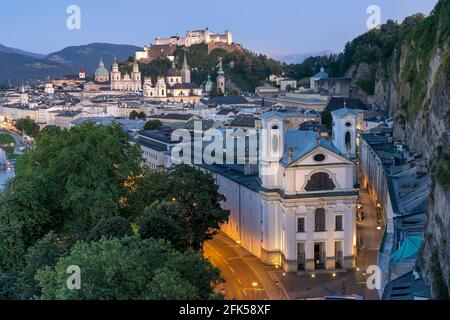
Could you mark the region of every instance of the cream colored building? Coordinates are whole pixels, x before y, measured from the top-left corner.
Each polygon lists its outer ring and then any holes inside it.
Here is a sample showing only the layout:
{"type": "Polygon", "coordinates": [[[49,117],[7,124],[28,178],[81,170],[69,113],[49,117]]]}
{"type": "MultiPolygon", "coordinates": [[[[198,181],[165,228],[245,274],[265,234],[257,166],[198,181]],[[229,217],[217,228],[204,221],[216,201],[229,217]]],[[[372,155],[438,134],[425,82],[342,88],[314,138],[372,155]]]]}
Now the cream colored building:
{"type": "Polygon", "coordinates": [[[125,73],[125,75],[121,74],[116,58],[115,57],[112,66],[112,70],[110,74],[111,84],[111,90],[126,91],[133,91],[135,92],[142,91],[142,86],[141,73],[139,70],[139,66],[136,60],[133,65],[131,74],[125,73]]]}

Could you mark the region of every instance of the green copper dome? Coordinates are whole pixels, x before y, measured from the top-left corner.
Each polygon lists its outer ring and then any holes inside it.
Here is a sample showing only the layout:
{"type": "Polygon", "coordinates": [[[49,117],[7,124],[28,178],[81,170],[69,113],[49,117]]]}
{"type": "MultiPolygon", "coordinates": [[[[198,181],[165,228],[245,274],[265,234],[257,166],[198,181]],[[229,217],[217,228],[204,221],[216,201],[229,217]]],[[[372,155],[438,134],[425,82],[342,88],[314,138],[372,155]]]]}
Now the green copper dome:
{"type": "Polygon", "coordinates": [[[102,58],[100,60],[99,66],[95,71],[95,76],[98,77],[102,77],[109,76],[109,72],[105,67],[102,58]]]}
{"type": "Polygon", "coordinates": [[[114,56],[114,58],[112,66],[114,69],[114,67],[118,67],[118,64],[116,56],[114,56]]]}
{"type": "Polygon", "coordinates": [[[211,85],[214,83],[212,83],[210,75],[208,75],[208,79],[207,80],[206,85],[211,85]]]}

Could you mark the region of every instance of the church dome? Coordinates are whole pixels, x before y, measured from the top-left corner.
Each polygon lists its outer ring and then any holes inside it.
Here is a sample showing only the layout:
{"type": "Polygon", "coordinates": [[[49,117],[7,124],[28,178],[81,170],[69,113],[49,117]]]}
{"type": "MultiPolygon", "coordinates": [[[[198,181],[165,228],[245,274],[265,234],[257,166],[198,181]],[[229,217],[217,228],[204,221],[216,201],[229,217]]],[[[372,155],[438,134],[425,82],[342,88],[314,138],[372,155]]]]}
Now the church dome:
{"type": "Polygon", "coordinates": [[[100,59],[99,67],[95,70],[95,77],[105,77],[109,76],[109,72],[105,67],[102,59],[100,59]]]}
{"type": "Polygon", "coordinates": [[[167,72],[167,76],[170,77],[181,77],[182,75],[181,70],[176,69],[175,61],[174,63],[173,61],[172,66],[167,72]]]}
{"type": "Polygon", "coordinates": [[[206,82],[207,87],[208,86],[212,86],[213,84],[211,80],[211,78],[209,74],[208,76],[208,80],[206,82]]]}
{"type": "Polygon", "coordinates": [[[167,72],[167,76],[172,77],[181,77],[182,75],[180,70],[174,68],[170,68],[167,72]]]}

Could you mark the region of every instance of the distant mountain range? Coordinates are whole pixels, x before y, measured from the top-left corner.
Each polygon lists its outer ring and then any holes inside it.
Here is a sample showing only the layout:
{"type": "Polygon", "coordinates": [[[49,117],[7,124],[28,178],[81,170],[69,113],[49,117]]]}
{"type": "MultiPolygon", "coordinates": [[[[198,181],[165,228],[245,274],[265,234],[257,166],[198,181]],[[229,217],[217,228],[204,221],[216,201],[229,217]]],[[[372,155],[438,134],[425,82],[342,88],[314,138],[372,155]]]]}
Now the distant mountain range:
{"type": "Polygon", "coordinates": [[[312,56],[323,56],[333,54],[334,52],[330,50],[323,50],[323,51],[304,53],[282,54],[272,54],[271,57],[276,60],[289,64],[298,64],[303,62],[308,58],[312,56]]]}
{"type": "Polygon", "coordinates": [[[0,52],[5,53],[10,53],[19,54],[27,56],[38,59],[42,59],[46,57],[42,54],[38,54],[14,48],[3,46],[5,45],[0,44],[0,52]]]}
{"type": "Polygon", "coordinates": [[[32,53],[21,50],[0,45],[0,83],[7,83],[9,80],[13,85],[23,81],[32,80],[41,80],[50,77],[55,78],[70,74],[77,74],[82,67],[86,70],[87,75],[92,75],[98,65],[101,56],[104,62],[107,67],[111,65],[114,55],[119,60],[125,60],[130,56],[134,55],[135,51],[142,49],[138,46],[103,43],[93,43],[87,45],[67,47],[60,51],[46,55],[32,53]]]}

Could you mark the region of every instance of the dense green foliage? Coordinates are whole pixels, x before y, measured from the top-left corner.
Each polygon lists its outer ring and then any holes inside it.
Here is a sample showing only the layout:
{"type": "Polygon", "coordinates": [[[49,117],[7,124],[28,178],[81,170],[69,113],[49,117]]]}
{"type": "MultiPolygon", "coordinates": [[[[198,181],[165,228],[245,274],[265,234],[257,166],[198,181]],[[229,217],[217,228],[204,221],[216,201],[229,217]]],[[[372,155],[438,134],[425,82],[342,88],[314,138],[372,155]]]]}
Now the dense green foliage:
{"type": "Polygon", "coordinates": [[[18,130],[25,133],[27,135],[32,137],[36,137],[39,133],[40,127],[31,119],[27,117],[27,118],[20,119],[16,121],[15,128],[18,130]]]}
{"type": "MultiPolygon", "coordinates": [[[[223,65],[226,77],[232,80],[232,82],[244,91],[254,91],[255,87],[261,85],[267,79],[270,74],[282,74],[282,64],[264,55],[259,55],[245,50],[243,51],[237,50],[233,52],[228,52],[222,49],[214,49],[209,54],[207,45],[200,44],[189,47],[187,54],[188,63],[191,70],[191,81],[200,85],[204,83],[210,74],[213,82],[216,82],[217,72],[217,66],[221,57],[223,60],[223,65]]],[[[147,64],[143,63],[139,63],[140,68],[143,77],[151,77],[154,83],[158,76],[165,76],[171,65],[170,61],[166,59],[156,59],[147,64]]],[[[174,54],[175,56],[176,68],[181,69],[183,63],[185,51],[182,47],[178,47],[174,54]]],[[[121,64],[122,71],[131,71],[131,62],[121,64]]]]}
{"type": "Polygon", "coordinates": [[[446,154],[441,151],[440,156],[439,154],[438,159],[433,171],[433,178],[441,185],[447,190],[450,189],[450,155],[446,154]]]}
{"type": "MultiPolygon", "coordinates": [[[[208,49],[207,45],[196,45],[190,47],[187,53],[188,63],[192,70],[192,81],[201,84],[211,75],[212,81],[216,82],[217,72],[217,66],[221,57],[223,60],[223,67],[227,78],[228,78],[243,91],[253,92],[255,87],[261,85],[270,74],[281,74],[282,70],[281,63],[267,57],[267,56],[250,52],[246,50],[242,51],[238,50],[232,52],[228,52],[222,49],[218,49],[212,50],[208,55],[208,49]]],[[[177,63],[177,67],[181,68],[184,57],[184,49],[178,48],[175,53],[177,63]]]]}
{"type": "Polygon", "coordinates": [[[147,121],[144,127],[145,130],[154,130],[160,128],[162,126],[162,122],[160,120],[156,119],[155,120],[151,120],[147,121]]]}
{"type": "Polygon", "coordinates": [[[69,255],[60,259],[55,267],[47,267],[38,271],[36,278],[43,290],[40,299],[51,300],[112,300],[147,299],[207,299],[213,296],[211,284],[220,280],[219,272],[207,261],[202,258],[201,254],[190,251],[183,253],[176,251],[166,241],[153,239],[141,240],[138,236],[108,240],[104,238],[97,242],[88,243],[78,242],[72,249],[69,255]],[[63,285],[67,279],[67,268],[73,265],[79,266],[81,271],[81,290],[71,290],[63,285]]]}
{"type": "Polygon", "coordinates": [[[94,226],[86,237],[86,241],[97,241],[104,237],[108,239],[113,238],[119,238],[133,235],[133,231],[130,222],[126,219],[117,215],[116,217],[107,218],[107,219],[103,218],[94,226]]]}
{"type": "Polygon", "coordinates": [[[130,175],[141,173],[141,155],[138,147],[129,144],[127,135],[118,124],[107,127],[97,126],[89,121],[82,125],[65,131],[50,130],[38,137],[34,148],[20,157],[16,165],[16,176],[8,182],[0,200],[1,207],[0,224],[0,269],[22,266],[25,251],[39,239],[52,230],[58,233],[68,234],[76,239],[82,239],[100,219],[124,214],[125,210],[120,204],[120,198],[128,196],[129,190],[123,185],[130,175]]]}
{"type": "Polygon", "coordinates": [[[9,134],[0,134],[0,144],[2,145],[6,145],[15,144],[15,139],[9,134]]]}
{"type": "Polygon", "coordinates": [[[188,246],[197,250],[202,248],[204,242],[212,238],[220,227],[220,225],[228,220],[229,212],[221,208],[220,203],[224,198],[218,191],[218,187],[211,175],[205,173],[199,169],[186,165],[179,165],[167,172],[155,173],[145,176],[139,183],[136,191],[130,200],[136,207],[132,211],[142,212],[156,201],[160,202],[160,205],[152,206],[148,210],[155,210],[154,214],[159,215],[167,209],[167,203],[170,202],[177,205],[172,210],[170,218],[174,220],[183,230],[188,237],[188,246]]]}
{"type": "Polygon", "coordinates": [[[323,111],[321,114],[321,124],[326,125],[328,129],[332,130],[332,121],[333,123],[332,115],[330,111],[323,111]]]}
{"type": "MultiPolygon", "coordinates": [[[[403,65],[403,69],[400,75],[400,90],[406,92],[410,92],[410,94],[405,94],[400,97],[400,105],[408,116],[415,117],[420,109],[426,105],[427,83],[429,72],[429,63],[433,54],[435,54],[437,49],[450,44],[450,0],[440,0],[430,15],[413,26],[406,36],[404,41],[407,45],[406,55],[403,65]]],[[[450,61],[448,52],[444,60],[450,61]]]]}
{"type": "Polygon", "coordinates": [[[119,125],[102,126],[86,122],[67,131],[52,127],[45,128],[37,138],[34,146],[17,161],[15,177],[8,182],[0,196],[0,299],[30,299],[34,297],[44,299],[180,299],[213,298],[213,284],[220,280],[218,270],[201,257],[201,247],[228,217],[228,212],[221,209],[219,203],[222,199],[211,176],[191,166],[181,166],[168,173],[148,172],[142,165],[141,152],[119,125]],[[82,267],[82,290],[75,292],[66,288],[68,264],[82,267]]]}

